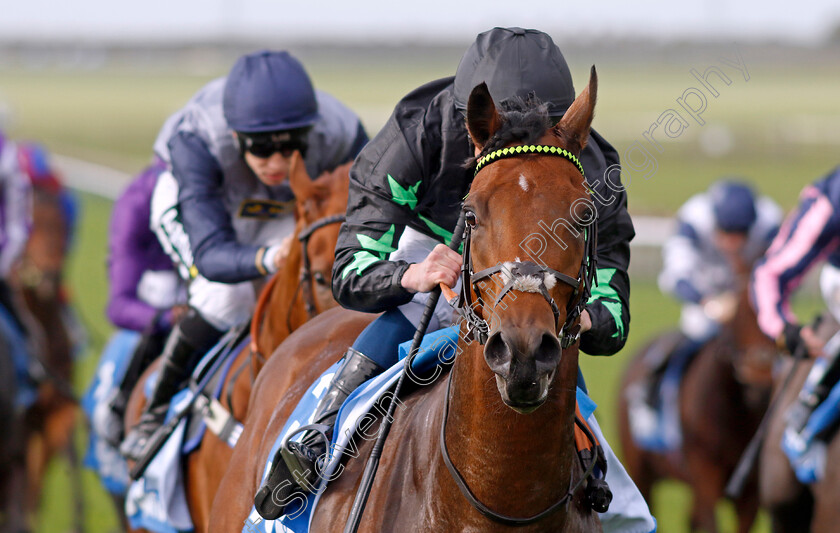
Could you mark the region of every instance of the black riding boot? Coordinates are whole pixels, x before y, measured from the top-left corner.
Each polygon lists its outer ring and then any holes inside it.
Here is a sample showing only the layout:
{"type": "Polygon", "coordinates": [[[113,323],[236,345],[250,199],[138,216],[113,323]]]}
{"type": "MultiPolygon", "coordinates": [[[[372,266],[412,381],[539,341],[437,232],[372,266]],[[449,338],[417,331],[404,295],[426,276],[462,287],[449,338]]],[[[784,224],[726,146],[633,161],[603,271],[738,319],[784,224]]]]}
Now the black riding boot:
{"type": "MultiPolygon", "coordinates": [[[[98,434],[114,447],[118,447],[123,439],[123,421],[128,401],[131,393],[143,373],[159,354],[163,352],[167,336],[163,333],[144,334],[131,356],[126,372],[107,404],[107,411],[103,416],[102,427],[94,426],[98,434]]],[[[94,424],[97,421],[95,416],[94,424]]]]}
{"type": "Polygon", "coordinates": [[[349,348],[341,365],[336,372],[327,390],[316,407],[312,425],[321,425],[320,430],[308,429],[300,442],[288,442],[286,446],[280,448],[272,461],[272,466],[266,480],[255,496],[255,507],[259,514],[267,519],[275,519],[283,515],[287,498],[297,486],[308,492],[317,488],[319,483],[315,465],[319,459],[326,454],[328,443],[338,411],[345,399],[361,384],[384,371],[378,364],[353,348],[349,348]]]}
{"type": "Polygon", "coordinates": [[[810,371],[796,401],[790,408],[786,416],[787,429],[801,436],[811,414],[826,398],[840,378],[840,357],[836,354],[826,354],[824,365],[814,365],[810,371]]]}
{"type": "Polygon", "coordinates": [[[190,374],[199,356],[216,343],[222,333],[204,320],[198,312],[190,310],[183,320],[173,328],[166,342],[162,356],[163,359],[156,386],[152,395],[149,399],[138,423],[126,437],[119,450],[122,455],[128,459],[136,461],[143,457],[146,445],[156,430],[163,424],[170,400],[180,389],[190,374]]]}

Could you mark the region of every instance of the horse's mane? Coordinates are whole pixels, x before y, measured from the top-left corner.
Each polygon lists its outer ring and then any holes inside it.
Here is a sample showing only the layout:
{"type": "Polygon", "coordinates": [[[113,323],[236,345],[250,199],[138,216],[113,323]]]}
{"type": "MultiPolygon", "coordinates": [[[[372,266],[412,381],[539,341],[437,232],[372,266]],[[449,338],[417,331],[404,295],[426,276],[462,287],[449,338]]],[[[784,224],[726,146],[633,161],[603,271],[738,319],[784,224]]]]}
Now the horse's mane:
{"type": "Polygon", "coordinates": [[[474,166],[477,160],[487,154],[515,142],[520,142],[524,144],[534,144],[552,125],[552,120],[548,113],[548,106],[535,96],[532,95],[526,98],[518,97],[511,97],[501,102],[499,112],[501,120],[501,126],[489,139],[478,156],[469,158],[465,166],[469,167],[474,166]]]}

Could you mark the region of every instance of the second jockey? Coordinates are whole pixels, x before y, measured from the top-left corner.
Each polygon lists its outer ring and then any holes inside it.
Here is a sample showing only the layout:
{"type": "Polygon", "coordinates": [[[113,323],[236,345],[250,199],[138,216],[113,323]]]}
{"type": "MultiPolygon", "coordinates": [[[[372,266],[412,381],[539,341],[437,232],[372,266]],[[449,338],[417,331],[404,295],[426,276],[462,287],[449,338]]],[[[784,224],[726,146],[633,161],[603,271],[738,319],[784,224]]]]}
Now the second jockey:
{"type": "Polygon", "coordinates": [[[159,136],[154,149],[171,169],[159,177],[152,201],[152,224],[164,248],[177,263],[182,276],[189,281],[187,314],[174,328],[164,346],[162,372],[140,420],[119,449],[131,460],[143,456],[148,440],[163,421],[170,400],[197,363],[197,357],[215,344],[224,331],[249,319],[256,301],[253,282],[277,271],[284,262],[294,225],[294,196],[287,180],[292,153],[301,152],[309,175],[315,177],[354,159],[369,139],[357,115],[327,93],[315,90],[301,63],[287,52],[262,51],[239,57],[227,77],[211,81],[190,100],[169,135],[159,136]]]}
{"type": "Polygon", "coordinates": [[[681,340],[674,348],[651,351],[644,361],[647,379],[640,382],[637,394],[631,394],[629,400],[634,422],[640,418],[649,420],[657,406],[657,385],[670,361],[678,362],[685,369],[701,347],[718,333],[722,324],[732,317],[737,302],[735,294],[739,281],[744,283],[753,263],[763,255],[778,230],[782,217],[781,208],[767,196],[758,197],[749,185],[740,180],[726,179],[713,183],[707,191],[692,196],[678,211],[676,232],[663,245],[663,269],[659,276],[660,289],[676,298],[682,305],[680,321],[681,340]]]}

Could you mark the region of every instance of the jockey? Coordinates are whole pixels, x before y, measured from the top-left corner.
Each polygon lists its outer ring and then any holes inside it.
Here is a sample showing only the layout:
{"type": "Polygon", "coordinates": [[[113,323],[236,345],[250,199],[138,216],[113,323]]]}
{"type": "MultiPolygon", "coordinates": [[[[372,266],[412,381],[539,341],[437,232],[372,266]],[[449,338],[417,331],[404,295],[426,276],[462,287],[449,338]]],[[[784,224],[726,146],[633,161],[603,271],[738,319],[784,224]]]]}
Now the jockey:
{"type": "Polygon", "coordinates": [[[76,198],[65,186],[60,175],[50,163],[48,154],[44,147],[34,142],[23,142],[18,144],[18,156],[21,169],[28,177],[33,188],[44,190],[52,194],[59,195],[64,217],[67,227],[66,247],[65,252],[69,251],[75,234],[78,210],[76,198]]]}
{"type": "Polygon", "coordinates": [[[15,310],[7,280],[12,268],[23,253],[31,228],[32,212],[31,183],[21,168],[17,145],[9,139],[0,131],[0,191],[0,202],[2,202],[2,215],[0,219],[0,287],[0,305],[8,311],[22,332],[26,331],[15,310]]]}
{"type": "Polygon", "coordinates": [[[659,277],[660,290],[673,296],[682,303],[680,328],[683,338],[673,350],[653,350],[644,362],[649,369],[647,383],[641,383],[642,394],[632,396],[648,403],[647,407],[653,409],[657,404],[656,386],[669,361],[678,362],[684,369],[703,345],[719,332],[721,324],[730,319],[738,301],[735,296],[739,275],[746,275],[754,262],[763,255],[778,230],[782,217],[782,210],[773,200],[765,196],[757,197],[748,184],[737,180],[725,179],[713,183],[707,191],[692,196],[678,211],[676,232],[663,245],[663,269],[659,277]],[[742,265],[743,272],[735,272],[732,265],[742,265]]]}
{"type": "Polygon", "coordinates": [[[292,152],[301,151],[309,176],[318,176],[354,159],[369,139],[358,117],[332,96],[314,89],[301,63],[286,52],[261,51],[238,58],[227,77],[214,80],[199,91],[181,112],[183,116],[174,124],[171,135],[159,135],[154,148],[171,169],[159,177],[152,200],[152,225],[167,253],[177,262],[181,276],[189,282],[189,310],[171,333],[164,346],[162,373],[140,421],[121,446],[121,452],[129,458],[141,457],[149,437],[162,423],[169,401],[196,364],[196,354],[202,354],[218,340],[222,332],[249,319],[256,301],[253,282],[277,271],[285,260],[294,226],[294,197],[287,179],[292,152]]]}
{"type": "Polygon", "coordinates": [[[839,358],[836,349],[826,353],[826,344],[816,334],[812,326],[802,326],[790,309],[790,297],[808,271],[823,259],[828,260],[821,279],[822,292],[830,311],[839,320],[836,293],[838,282],[837,270],[840,265],[840,193],[840,166],[822,179],[807,187],[801,192],[798,206],[785,220],[781,230],[764,257],[755,269],[752,282],[752,296],[757,311],[759,326],[765,334],[776,340],[778,347],[794,354],[801,345],[809,357],[816,359],[796,402],[788,413],[785,441],[802,452],[811,437],[803,435],[803,430],[812,411],[825,399],[840,376],[839,358]]]}
{"type": "Polygon", "coordinates": [[[106,411],[94,414],[94,426],[102,437],[115,446],[119,445],[122,434],[122,422],[129,395],[143,371],[162,350],[164,340],[174,325],[186,311],[185,290],[169,256],[165,253],[150,226],[151,197],[158,177],[168,166],[156,155],[154,160],[133,180],[114,203],[110,222],[108,244],[109,250],[108,261],[109,295],[106,311],[109,321],[119,329],[140,332],[142,337],[132,354],[124,374],[106,405],[106,411]]]}
{"type": "MultiPolygon", "coordinates": [[[[338,407],[358,385],[398,362],[397,345],[412,338],[431,290],[441,283],[455,288],[461,268],[461,256],[443,244],[449,242],[474,172],[463,165],[474,154],[464,120],[469,93],[485,80],[497,106],[510,97],[533,94],[547,104],[551,116],[558,120],[576,98],[570,72],[562,53],[546,33],[518,28],[495,28],[479,35],[461,60],[455,76],[433,81],[411,92],[399,102],[386,125],[362,152],[351,169],[347,219],[340,232],[333,271],[333,294],[342,306],[364,312],[385,312],[363,331],[348,351],[315,411],[314,422],[333,426],[338,407]]],[[[629,324],[628,303],[629,243],[634,233],[623,190],[614,194],[605,187],[605,169],[619,161],[617,152],[594,129],[580,158],[599,198],[613,200],[598,204],[598,287],[582,315],[580,348],[590,354],[614,355],[625,343],[629,324]]],[[[271,497],[273,489],[308,470],[315,474],[314,462],[327,450],[322,435],[310,432],[298,443],[294,441],[281,448],[266,481],[254,500],[259,513],[278,513],[271,497]],[[282,464],[286,467],[285,473],[276,466],[282,464]]],[[[622,496],[616,499],[616,507],[638,504],[636,517],[619,519],[623,531],[648,533],[656,525],[637,489],[618,463],[611,465],[608,474],[627,478],[618,482],[622,496]]],[[[453,309],[441,299],[429,325],[429,332],[450,325],[453,309]]],[[[318,486],[316,479],[308,479],[308,486],[318,486]]]]}

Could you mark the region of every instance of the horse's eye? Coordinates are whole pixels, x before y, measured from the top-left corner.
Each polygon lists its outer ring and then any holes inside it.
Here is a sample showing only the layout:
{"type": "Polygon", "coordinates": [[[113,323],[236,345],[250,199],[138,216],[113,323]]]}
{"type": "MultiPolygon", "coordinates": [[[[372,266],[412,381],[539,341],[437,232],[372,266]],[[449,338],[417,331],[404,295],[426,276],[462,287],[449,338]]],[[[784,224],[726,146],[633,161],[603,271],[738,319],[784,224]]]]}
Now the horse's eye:
{"type": "Polygon", "coordinates": [[[471,227],[475,227],[477,223],[477,219],[476,215],[473,211],[469,210],[468,209],[465,213],[465,222],[471,227]]]}
{"type": "Polygon", "coordinates": [[[319,272],[315,272],[313,276],[315,280],[316,283],[320,285],[325,286],[329,283],[323,273],[319,272]]]}

